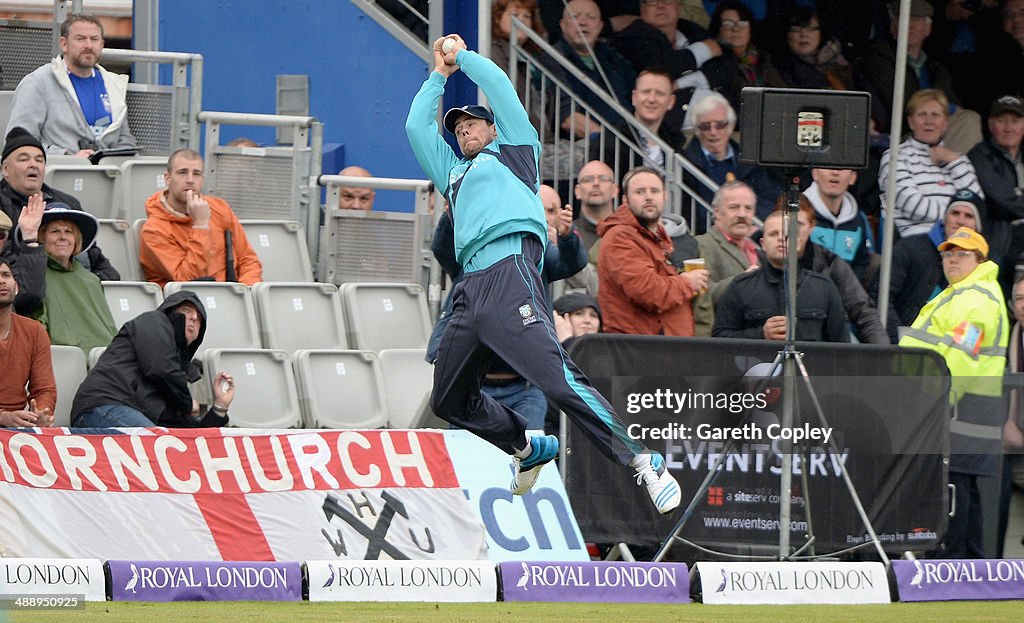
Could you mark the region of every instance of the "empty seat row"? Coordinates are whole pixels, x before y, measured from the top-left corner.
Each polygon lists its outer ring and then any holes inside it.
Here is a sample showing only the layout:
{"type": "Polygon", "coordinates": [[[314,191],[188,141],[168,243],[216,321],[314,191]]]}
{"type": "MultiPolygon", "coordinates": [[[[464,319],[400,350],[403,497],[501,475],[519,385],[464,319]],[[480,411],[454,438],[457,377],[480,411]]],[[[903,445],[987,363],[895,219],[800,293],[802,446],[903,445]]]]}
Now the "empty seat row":
{"type": "MultiPolygon", "coordinates": [[[[201,383],[209,384],[217,371],[227,371],[235,380],[236,394],[229,411],[231,427],[277,429],[303,427],[308,428],[410,428],[439,427],[444,424],[430,412],[428,402],[432,381],[432,366],[424,361],[424,349],[386,349],[379,353],[353,350],[305,349],[292,354],[272,349],[210,349],[203,356],[206,373],[201,383]]],[[[69,426],[70,409],[75,391],[86,375],[85,357],[80,348],[54,345],[51,349],[58,389],[55,426],[69,426]]],[[[104,349],[98,347],[89,357],[94,365],[104,349]]],[[[199,387],[199,393],[210,395],[212,387],[199,387]]]]}
{"type": "MultiPolygon", "coordinates": [[[[263,269],[263,278],[267,281],[313,281],[312,267],[303,227],[296,221],[241,220],[247,238],[260,259],[263,269]]],[[[146,219],[136,219],[133,224],[125,219],[99,219],[100,225],[96,242],[124,280],[137,281],[144,278],[139,261],[139,245],[141,228],[146,219]]]]}
{"type": "Polygon", "coordinates": [[[243,284],[214,282],[170,282],[162,290],[152,282],[103,282],[104,293],[117,327],[142,312],[157,308],[165,296],[182,289],[194,291],[206,307],[207,326],[201,350],[220,348],[264,348],[281,350],[290,353],[303,349],[355,349],[371,351],[400,348],[425,348],[432,329],[424,288],[417,284],[385,284],[363,283],[344,284],[340,289],[332,284],[297,282],[263,282],[250,287],[243,284]]]}

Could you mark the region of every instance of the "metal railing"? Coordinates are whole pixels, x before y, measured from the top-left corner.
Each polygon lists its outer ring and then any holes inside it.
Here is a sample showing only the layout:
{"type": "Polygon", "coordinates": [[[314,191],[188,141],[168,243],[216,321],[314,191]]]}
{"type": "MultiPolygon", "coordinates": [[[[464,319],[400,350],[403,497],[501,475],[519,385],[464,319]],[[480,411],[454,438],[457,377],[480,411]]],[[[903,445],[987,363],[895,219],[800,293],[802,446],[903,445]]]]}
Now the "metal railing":
{"type": "Polygon", "coordinates": [[[167,155],[177,149],[185,147],[198,149],[200,133],[197,115],[202,107],[203,59],[201,54],[132,50],[104,49],[103,59],[127,63],[172,64],[172,82],[170,86],[129,82],[127,99],[129,126],[144,155],[167,155]]]}
{"type": "Polygon", "coordinates": [[[206,124],[205,145],[206,189],[211,193],[227,200],[239,218],[274,219],[293,220],[302,223],[306,231],[307,242],[312,258],[316,258],[320,212],[316,186],[321,170],[323,143],[323,125],[316,117],[203,111],[198,114],[198,121],[206,124]],[[237,147],[220,144],[220,129],[221,125],[291,127],[292,141],[290,145],[265,147],[237,147]]]}
{"type": "Polygon", "coordinates": [[[318,184],[326,189],[326,204],[317,265],[318,280],[337,284],[360,281],[380,282],[418,283],[427,290],[432,317],[436,317],[440,305],[442,274],[432,255],[430,247],[436,218],[440,216],[440,207],[435,201],[433,184],[428,180],[328,175],[320,175],[318,184]],[[414,192],[414,212],[366,211],[340,209],[342,187],[352,187],[414,192]]]}
{"type": "Polygon", "coordinates": [[[664,174],[669,198],[665,211],[686,216],[691,226],[697,218],[710,218],[710,205],[700,195],[700,189],[717,190],[718,185],[687,159],[636,120],[633,112],[625,108],[601,86],[584,75],[542,37],[513,16],[511,21],[510,44],[510,65],[507,69],[513,84],[520,85],[519,71],[528,71],[527,92],[523,94],[526,107],[532,118],[540,120],[539,132],[547,155],[542,157],[542,177],[557,187],[564,180],[573,183],[580,168],[588,161],[592,141],[598,141],[599,153],[615,153],[614,162],[606,162],[618,180],[632,166],[643,164],[657,168],[664,174]],[[628,136],[586,102],[541,61],[541,57],[526,47],[528,41],[545,56],[595,94],[600,101],[623,119],[633,136],[628,136]],[[559,118],[566,97],[570,117],[580,111],[603,126],[598,138],[575,136],[575,126],[571,125],[566,135],[561,131],[559,118]],[[665,155],[663,167],[652,163],[636,141],[641,135],[649,145],[660,148],[665,155]],[[518,36],[522,31],[526,36],[524,43],[518,43],[518,36]],[[629,154],[626,162],[621,161],[620,152],[629,154]],[[690,178],[698,186],[690,186],[690,178]]]}
{"type": "MultiPolygon", "coordinates": [[[[360,8],[365,14],[375,21],[398,41],[428,63],[432,63],[432,53],[427,43],[433,40],[432,23],[442,22],[441,13],[431,6],[429,10],[430,15],[424,15],[404,0],[393,0],[383,3],[376,0],[351,0],[353,4],[360,8]],[[408,23],[404,23],[403,17],[408,18],[408,23]],[[404,15],[397,14],[400,10],[404,15]]],[[[434,0],[429,5],[444,4],[434,0]]]]}

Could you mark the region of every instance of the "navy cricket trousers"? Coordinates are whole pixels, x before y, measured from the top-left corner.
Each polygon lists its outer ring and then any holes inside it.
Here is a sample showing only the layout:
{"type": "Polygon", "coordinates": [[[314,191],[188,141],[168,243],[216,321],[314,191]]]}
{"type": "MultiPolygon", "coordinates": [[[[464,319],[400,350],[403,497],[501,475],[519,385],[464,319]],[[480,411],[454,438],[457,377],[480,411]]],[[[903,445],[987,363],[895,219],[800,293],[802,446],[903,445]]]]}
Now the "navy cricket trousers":
{"type": "Polygon", "coordinates": [[[431,407],[439,417],[484,439],[509,454],[526,446],[526,419],[480,391],[481,382],[495,353],[563,410],[605,454],[624,465],[636,455],[646,451],[642,444],[627,437],[622,420],[571,360],[558,341],[545,298],[538,266],[543,254],[541,243],[532,236],[523,236],[523,254],[506,257],[485,270],[468,273],[453,291],[453,309],[450,321],[441,339],[438,356],[435,364],[431,407]]]}

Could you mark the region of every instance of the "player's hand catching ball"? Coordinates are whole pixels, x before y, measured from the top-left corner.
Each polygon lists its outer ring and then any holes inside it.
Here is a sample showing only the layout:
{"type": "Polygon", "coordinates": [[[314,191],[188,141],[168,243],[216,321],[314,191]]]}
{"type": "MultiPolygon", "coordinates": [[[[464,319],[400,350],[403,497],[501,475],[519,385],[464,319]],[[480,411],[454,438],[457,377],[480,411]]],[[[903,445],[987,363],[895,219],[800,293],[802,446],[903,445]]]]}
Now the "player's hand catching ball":
{"type": "Polygon", "coordinates": [[[457,35],[449,35],[436,39],[433,44],[434,70],[447,78],[454,74],[458,69],[455,59],[459,49],[465,49],[465,45],[461,38],[457,35]]]}

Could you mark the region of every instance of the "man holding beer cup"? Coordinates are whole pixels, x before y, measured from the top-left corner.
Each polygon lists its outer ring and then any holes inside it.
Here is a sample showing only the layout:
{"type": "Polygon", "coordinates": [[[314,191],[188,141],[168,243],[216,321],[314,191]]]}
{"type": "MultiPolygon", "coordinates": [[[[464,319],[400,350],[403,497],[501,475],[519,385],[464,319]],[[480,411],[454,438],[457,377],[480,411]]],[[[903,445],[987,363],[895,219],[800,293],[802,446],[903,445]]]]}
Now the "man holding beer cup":
{"type": "Polygon", "coordinates": [[[666,200],[664,180],[658,171],[649,167],[635,167],[623,177],[622,207],[598,224],[598,234],[601,238],[598,267],[599,280],[598,297],[602,309],[605,332],[650,335],[693,336],[694,324],[691,302],[708,284],[708,272],[701,266],[685,263],[682,272],[672,261],[673,243],[661,222],[666,200]]]}

